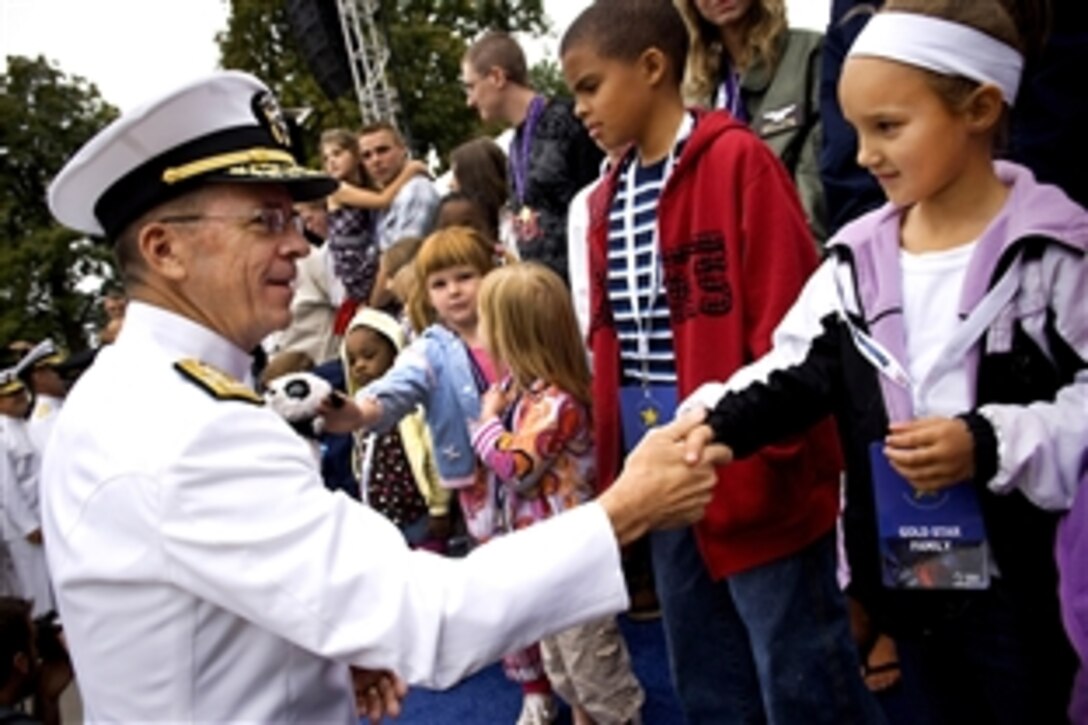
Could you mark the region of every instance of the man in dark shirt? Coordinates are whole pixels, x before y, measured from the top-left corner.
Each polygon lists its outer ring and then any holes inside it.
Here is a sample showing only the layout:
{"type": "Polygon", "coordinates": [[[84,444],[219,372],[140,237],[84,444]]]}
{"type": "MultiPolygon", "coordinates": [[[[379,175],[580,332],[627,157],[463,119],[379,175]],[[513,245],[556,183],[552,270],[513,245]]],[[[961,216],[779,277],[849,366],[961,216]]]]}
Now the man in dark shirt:
{"type": "Polygon", "coordinates": [[[518,251],[522,258],[544,262],[569,283],[567,259],[567,212],[571,199],[583,187],[598,177],[603,156],[574,114],[570,99],[547,99],[531,88],[524,54],[517,42],[507,33],[494,31],[484,35],[469,48],[462,62],[462,81],[469,106],[475,108],[483,121],[507,124],[516,128],[509,150],[510,207],[514,215],[514,233],[518,251]]]}

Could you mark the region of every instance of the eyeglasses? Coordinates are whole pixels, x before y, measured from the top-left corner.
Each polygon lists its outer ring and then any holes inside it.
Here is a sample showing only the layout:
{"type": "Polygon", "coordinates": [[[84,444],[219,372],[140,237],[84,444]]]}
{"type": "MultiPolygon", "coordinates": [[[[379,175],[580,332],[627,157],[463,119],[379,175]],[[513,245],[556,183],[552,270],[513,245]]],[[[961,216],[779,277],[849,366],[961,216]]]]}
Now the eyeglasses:
{"type": "Polygon", "coordinates": [[[280,208],[260,208],[248,214],[226,215],[195,214],[168,216],[155,220],[160,223],[194,223],[217,220],[228,221],[240,221],[247,225],[259,225],[263,233],[270,236],[279,236],[291,230],[303,235],[305,227],[305,222],[297,212],[280,208]]]}

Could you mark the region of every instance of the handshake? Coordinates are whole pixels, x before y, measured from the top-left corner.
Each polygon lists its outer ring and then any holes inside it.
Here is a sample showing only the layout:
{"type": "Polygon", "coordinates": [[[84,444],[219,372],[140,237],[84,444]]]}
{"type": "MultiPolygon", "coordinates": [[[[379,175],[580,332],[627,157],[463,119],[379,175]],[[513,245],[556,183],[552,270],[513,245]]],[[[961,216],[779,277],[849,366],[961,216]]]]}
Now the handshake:
{"type": "Polygon", "coordinates": [[[732,459],[731,451],[725,446],[712,443],[714,433],[703,422],[707,411],[699,407],[682,413],[672,422],[649,431],[627,457],[623,470],[613,485],[596,499],[609,515],[621,545],[629,543],[650,530],[681,527],[701,519],[714,491],[717,480],[716,466],[728,464],[732,459]]]}

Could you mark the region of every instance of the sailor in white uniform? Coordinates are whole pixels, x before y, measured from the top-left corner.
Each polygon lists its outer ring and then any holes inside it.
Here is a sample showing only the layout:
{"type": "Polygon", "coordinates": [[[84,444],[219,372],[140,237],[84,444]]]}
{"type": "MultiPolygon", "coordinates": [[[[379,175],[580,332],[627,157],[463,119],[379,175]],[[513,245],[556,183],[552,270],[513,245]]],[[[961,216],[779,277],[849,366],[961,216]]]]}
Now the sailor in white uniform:
{"type": "Polygon", "coordinates": [[[28,430],[31,440],[40,456],[44,454],[44,450],[56,418],[67,392],[67,387],[57,368],[65,359],[51,339],[45,339],[27,353],[20,377],[31,392],[33,399],[33,404],[28,421],[28,430]]]}
{"type": "Polygon", "coordinates": [[[14,593],[32,602],[32,614],[36,617],[53,609],[54,605],[45,554],[42,544],[42,527],[39,500],[39,474],[40,456],[31,441],[25,417],[29,406],[29,396],[18,375],[27,363],[25,357],[15,367],[0,371],[0,510],[0,530],[14,573],[14,593]]]}
{"type": "MultiPolygon", "coordinates": [[[[69,395],[54,427],[50,447],[66,454],[46,457],[43,479],[44,538],[88,722],[357,722],[348,665],[393,674],[408,682],[445,687],[503,654],[572,624],[617,612],[627,605],[618,547],[652,528],[696,519],[710,497],[714,459],[688,462],[678,441],[698,422],[691,419],[649,436],[618,481],[594,503],[490,544],[457,561],[407,549],[397,528],[348,497],[326,491],[307,445],[246,386],[251,351],[269,332],[287,325],[296,260],[307,252],[291,203],[328,194],[336,182],[296,166],[275,100],[260,81],[241,72],[224,72],[188,85],[119,118],[78,152],[52,183],[48,198],[55,217],[69,227],[113,241],[131,300],[119,339],[103,350],[69,395]]],[[[363,697],[370,717],[397,711],[403,691],[390,674],[373,678],[363,697]]]]}

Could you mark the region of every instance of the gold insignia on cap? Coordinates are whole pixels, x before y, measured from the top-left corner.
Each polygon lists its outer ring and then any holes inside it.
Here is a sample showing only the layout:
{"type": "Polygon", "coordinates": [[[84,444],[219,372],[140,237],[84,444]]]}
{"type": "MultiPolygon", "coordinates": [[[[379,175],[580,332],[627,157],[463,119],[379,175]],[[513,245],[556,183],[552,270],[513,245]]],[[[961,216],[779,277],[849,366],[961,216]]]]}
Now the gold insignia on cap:
{"type": "Polygon", "coordinates": [[[188,380],[194,383],[218,400],[230,400],[251,403],[257,405],[264,405],[264,400],[257,393],[240,381],[214,367],[195,359],[185,359],[175,362],[174,367],[188,380]]]}
{"type": "Polygon", "coordinates": [[[266,91],[257,94],[253,101],[253,108],[260,121],[269,131],[278,144],[288,148],[291,144],[289,129],[285,117],[276,97],[270,92],[266,91]]]}
{"type": "Polygon", "coordinates": [[[238,166],[249,164],[274,164],[279,169],[283,169],[282,163],[293,167],[296,163],[290,153],[281,149],[253,148],[250,149],[220,154],[196,160],[180,166],[168,168],[162,174],[162,181],[169,185],[197,176],[238,166]]]}
{"type": "Polygon", "coordinates": [[[275,163],[261,163],[257,164],[247,164],[235,166],[223,170],[224,175],[250,178],[291,179],[324,176],[321,173],[301,167],[291,166],[275,163]]]}

